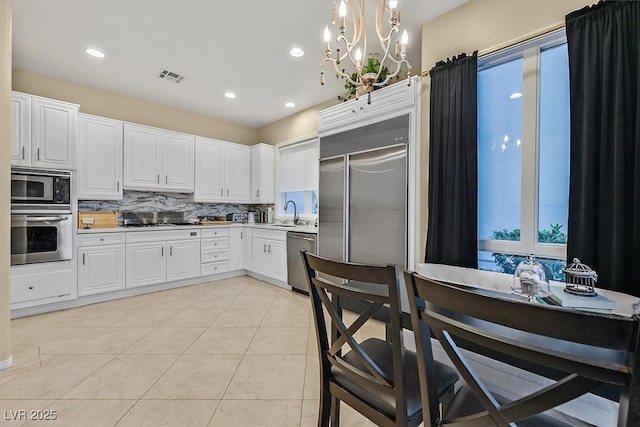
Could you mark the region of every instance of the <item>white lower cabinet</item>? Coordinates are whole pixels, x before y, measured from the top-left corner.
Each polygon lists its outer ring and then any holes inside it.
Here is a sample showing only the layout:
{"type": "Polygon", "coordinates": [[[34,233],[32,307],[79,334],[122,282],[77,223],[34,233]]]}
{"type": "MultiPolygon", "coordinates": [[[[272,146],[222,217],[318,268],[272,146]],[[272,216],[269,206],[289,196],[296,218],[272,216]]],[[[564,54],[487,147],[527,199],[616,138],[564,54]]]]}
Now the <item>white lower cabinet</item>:
{"type": "Polygon", "coordinates": [[[229,271],[229,228],[212,228],[202,230],[201,235],[201,274],[202,276],[223,273],[229,271]]]}
{"type": "Polygon", "coordinates": [[[234,271],[244,269],[244,237],[245,231],[241,228],[231,228],[229,231],[229,270],[234,271]]]}
{"type": "Polygon", "coordinates": [[[200,232],[189,230],[132,232],[126,235],[126,284],[127,288],[143,286],[196,277],[200,277],[200,257],[201,251],[200,232]]]}
{"type": "Polygon", "coordinates": [[[135,287],[149,285],[166,282],[166,259],[164,255],[165,242],[158,242],[156,243],[149,243],[127,244],[126,251],[127,256],[126,277],[126,287],[135,287]]]}
{"type": "Polygon", "coordinates": [[[84,296],[125,289],[125,237],[124,233],[99,233],[101,234],[79,235],[78,260],[78,296],[84,296]]]}
{"type": "Polygon", "coordinates": [[[171,281],[178,280],[200,276],[200,245],[202,243],[198,240],[186,240],[180,241],[167,242],[168,251],[167,264],[167,281],[171,281]]]}
{"type": "Polygon", "coordinates": [[[254,230],[252,242],[252,265],[251,270],[255,272],[278,280],[283,282],[287,282],[287,265],[286,242],[286,232],[267,230],[254,230]]]}
{"type": "Polygon", "coordinates": [[[75,268],[70,261],[52,262],[11,266],[11,309],[17,309],[75,299],[77,295],[75,268]]]}

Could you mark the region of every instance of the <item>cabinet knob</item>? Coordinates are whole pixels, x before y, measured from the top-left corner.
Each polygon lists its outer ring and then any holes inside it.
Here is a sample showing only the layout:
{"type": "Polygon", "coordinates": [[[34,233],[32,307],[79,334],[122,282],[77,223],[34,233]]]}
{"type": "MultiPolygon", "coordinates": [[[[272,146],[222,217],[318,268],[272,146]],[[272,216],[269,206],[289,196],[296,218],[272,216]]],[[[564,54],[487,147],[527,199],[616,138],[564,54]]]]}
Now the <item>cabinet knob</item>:
{"type": "Polygon", "coordinates": [[[100,241],[104,241],[104,238],[100,238],[100,241]]]}
{"type": "Polygon", "coordinates": [[[29,290],[33,290],[35,288],[33,286],[29,286],[28,288],[29,290]]]}

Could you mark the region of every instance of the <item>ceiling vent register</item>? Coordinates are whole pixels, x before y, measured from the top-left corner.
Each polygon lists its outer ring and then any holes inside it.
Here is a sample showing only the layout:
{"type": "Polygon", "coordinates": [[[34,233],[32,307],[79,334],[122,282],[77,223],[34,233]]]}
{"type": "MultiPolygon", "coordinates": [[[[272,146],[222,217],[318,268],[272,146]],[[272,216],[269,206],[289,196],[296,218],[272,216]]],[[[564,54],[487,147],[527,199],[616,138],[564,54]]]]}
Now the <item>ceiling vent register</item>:
{"type": "Polygon", "coordinates": [[[158,76],[159,78],[167,80],[175,83],[178,84],[184,79],[184,76],[182,76],[176,73],[167,70],[163,70],[158,76]]]}

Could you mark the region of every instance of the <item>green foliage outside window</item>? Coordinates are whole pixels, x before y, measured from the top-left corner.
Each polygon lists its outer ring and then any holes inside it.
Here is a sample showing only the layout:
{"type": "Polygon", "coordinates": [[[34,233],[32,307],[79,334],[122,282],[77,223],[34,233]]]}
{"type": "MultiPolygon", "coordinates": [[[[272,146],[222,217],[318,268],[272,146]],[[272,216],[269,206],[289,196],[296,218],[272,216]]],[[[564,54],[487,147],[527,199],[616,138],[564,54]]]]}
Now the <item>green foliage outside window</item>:
{"type": "MultiPolygon", "coordinates": [[[[492,253],[492,257],[503,273],[513,274],[518,264],[525,260],[526,256],[502,253],[492,253]]],[[[566,236],[561,230],[562,224],[550,224],[550,230],[545,229],[538,232],[538,243],[566,244],[567,241],[566,236]]],[[[561,270],[566,266],[565,261],[561,260],[536,258],[546,268],[549,279],[559,281],[565,281],[564,273],[561,270]]],[[[510,230],[504,229],[502,230],[494,230],[490,238],[495,240],[520,241],[520,229],[516,229],[510,230]]]]}

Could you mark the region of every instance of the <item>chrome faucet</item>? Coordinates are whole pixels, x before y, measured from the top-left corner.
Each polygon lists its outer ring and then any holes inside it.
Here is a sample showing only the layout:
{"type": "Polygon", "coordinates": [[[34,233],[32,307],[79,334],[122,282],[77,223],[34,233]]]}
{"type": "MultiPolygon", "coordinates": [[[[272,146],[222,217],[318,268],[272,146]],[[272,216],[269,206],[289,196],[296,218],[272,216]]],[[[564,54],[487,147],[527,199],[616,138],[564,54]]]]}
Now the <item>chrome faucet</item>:
{"type": "Polygon", "coordinates": [[[299,220],[297,213],[297,208],[295,202],[291,200],[287,200],[289,201],[286,201],[284,209],[286,213],[289,203],[293,204],[294,212],[294,216],[293,221],[294,225],[297,225],[299,220]]]}

